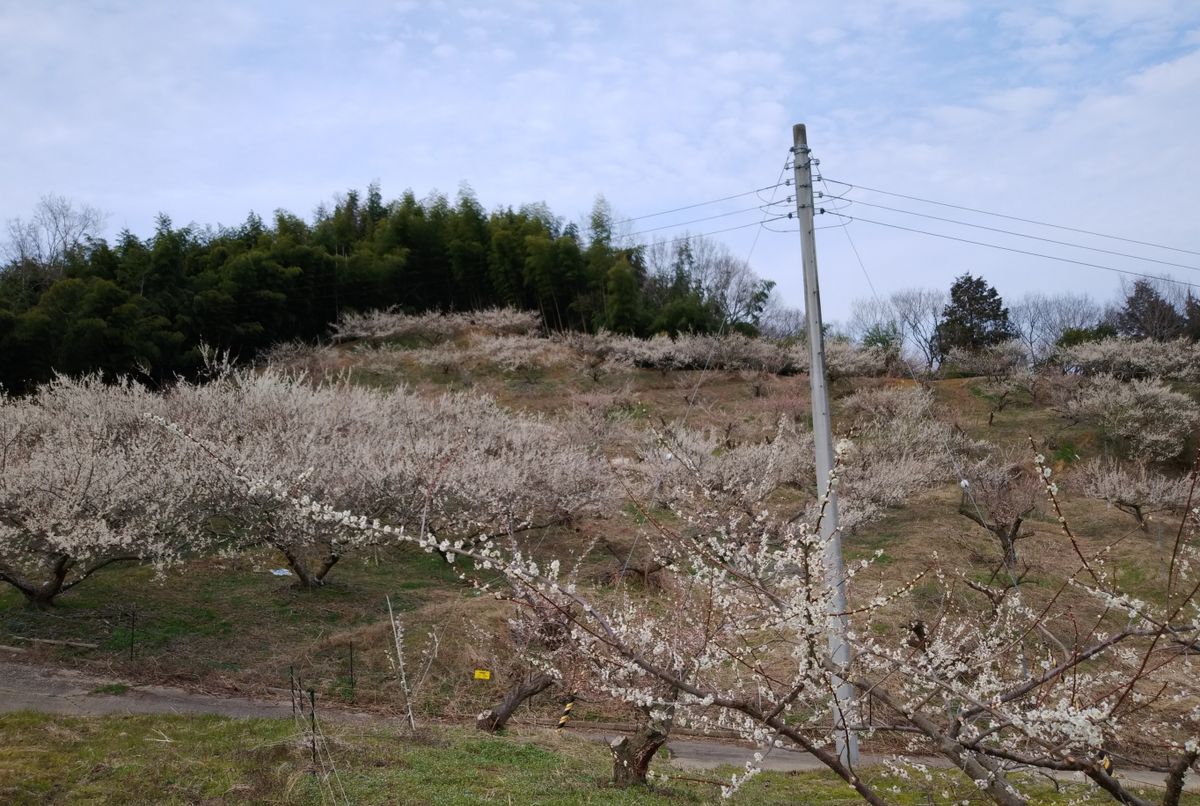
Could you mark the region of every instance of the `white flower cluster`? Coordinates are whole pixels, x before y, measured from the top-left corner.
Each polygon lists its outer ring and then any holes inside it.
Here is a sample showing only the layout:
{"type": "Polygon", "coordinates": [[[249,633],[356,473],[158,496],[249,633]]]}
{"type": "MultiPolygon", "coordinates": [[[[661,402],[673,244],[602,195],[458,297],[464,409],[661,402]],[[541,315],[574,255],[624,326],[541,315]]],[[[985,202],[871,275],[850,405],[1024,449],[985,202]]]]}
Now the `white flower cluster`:
{"type": "MultiPolygon", "coordinates": [[[[1096,602],[1093,612],[1058,595],[990,587],[966,576],[967,596],[936,563],[891,589],[864,590],[851,568],[851,613],[834,612],[827,563],[829,545],[810,522],[777,504],[796,500],[791,485],[815,489],[805,435],[784,420],[769,443],[728,446],[713,434],[667,429],[618,471],[639,500],[662,499],[671,509],[636,522],[639,561],[656,568],[653,584],[582,585],[581,561],[514,533],[613,502],[614,480],[584,431],[566,422],[510,414],[488,399],[456,394],[432,400],[402,390],[378,392],[335,381],[315,382],[270,371],[226,373],[210,385],[181,384],[164,398],[134,386],[60,380],[27,400],[6,399],[0,420],[3,576],[18,562],[101,560],[119,550],[165,562],[204,543],[206,529],[231,523],[235,545],[268,544],[281,551],[297,571],[317,578],[346,550],[373,543],[406,544],[440,554],[467,574],[474,568],[504,577],[507,595],[522,602],[511,622],[527,659],[571,687],[622,700],[655,723],[730,730],[763,749],[784,740],[816,754],[864,794],[872,788],[836,760],[831,714],[838,679],[869,695],[878,710],[867,730],[897,729],[921,736],[919,750],[938,752],[994,798],[1011,786],[1003,767],[1012,759],[1086,771],[1100,748],[1117,744],[1163,766],[1197,746],[1200,615],[1194,594],[1197,554],[1193,536],[1179,543],[1162,597],[1137,596],[1086,566],[1065,571],[1074,587],[1096,602]],[[890,629],[898,602],[913,595],[919,582],[935,616],[918,629],[890,629]],[[844,635],[852,651],[847,666],[832,662],[829,635],[844,635]]],[[[945,458],[962,447],[932,415],[926,392],[886,390],[847,399],[843,410],[859,427],[832,480],[849,501],[888,502],[866,479],[874,473],[895,486],[945,479],[945,458]]],[[[999,521],[1014,475],[1002,461],[994,479],[982,467],[971,475],[970,493],[999,521]]],[[[762,765],[758,756],[727,784],[731,794],[762,765]]],[[[861,727],[870,715],[848,706],[846,720],[861,727]]],[[[1025,473],[1035,488],[1054,482],[1025,473]]]]}
{"type": "Polygon", "coordinates": [[[1143,529],[1147,528],[1147,521],[1154,513],[1183,509],[1191,492],[1191,482],[1187,476],[1171,475],[1152,469],[1143,461],[1122,462],[1110,457],[1094,459],[1082,464],[1076,472],[1078,486],[1085,496],[1107,501],[1111,505],[1133,516],[1143,529]]]}
{"type": "Polygon", "coordinates": [[[140,414],[165,412],[162,398],[127,380],[109,385],[96,375],[76,380],[60,377],[23,398],[0,397],[0,578],[43,606],[106,564],[120,560],[144,560],[164,566],[186,553],[202,550],[208,543],[206,489],[197,479],[206,464],[179,440],[140,414]]]}
{"type": "Polygon", "coordinates": [[[62,576],[43,594],[52,597],[102,562],[122,557],[166,563],[184,553],[198,553],[219,539],[224,551],[265,544],[279,550],[302,584],[318,585],[342,555],[356,546],[392,539],[403,531],[438,536],[434,548],[449,556],[455,542],[569,521],[609,496],[615,488],[587,432],[566,422],[509,413],[489,399],[460,394],[429,400],[402,389],[387,392],[357,387],[340,378],[317,383],[272,369],[236,371],[226,366],[216,380],[202,384],[180,383],[164,396],[130,383],[107,385],[98,378],[59,379],[26,398],[4,398],[0,434],[8,448],[0,453],[0,500],[9,516],[0,523],[0,578],[32,596],[44,588],[42,575],[62,576]],[[300,501],[303,507],[279,506],[282,499],[300,501]],[[344,512],[366,513],[349,520],[344,512]]]}
{"type": "Polygon", "coordinates": [[[1067,370],[1090,376],[1111,375],[1122,380],[1153,378],[1189,382],[1200,380],[1200,346],[1186,338],[1166,341],[1148,339],[1140,340],[1120,338],[1111,338],[1060,349],[1053,359],[1067,370]]]}
{"type": "Polygon", "coordinates": [[[992,378],[1001,378],[1028,366],[1027,351],[1025,346],[1021,341],[1013,339],[994,346],[976,350],[969,350],[962,348],[955,348],[941,361],[940,370],[943,375],[950,374],[972,376],[984,376],[992,378]]]}
{"type": "Polygon", "coordinates": [[[1066,405],[1066,414],[1073,419],[1098,426],[1110,435],[1126,442],[1132,458],[1153,461],[1172,459],[1181,453],[1189,437],[1200,422],[1200,408],[1189,395],[1172,390],[1168,385],[1157,379],[1124,381],[1112,375],[1104,374],[1092,378],[1066,405]]]}
{"type": "Polygon", "coordinates": [[[398,352],[397,358],[406,358],[421,364],[440,368],[446,371],[459,367],[492,366],[514,373],[566,364],[574,357],[563,346],[550,339],[527,335],[493,335],[489,336],[471,336],[461,342],[398,352]]]}
{"type": "Polygon", "coordinates": [[[494,335],[529,335],[541,329],[542,323],[540,315],[533,311],[523,311],[512,308],[493,308],[461,313],[441,313],[436,311],[413,315],[400,312],[394,309],[368,311],[364,313],[351,313],[343,315],[335,327],[334,341],[400,339],[414,339],[430,343],[442,342],[470,332],[494,335]]]}

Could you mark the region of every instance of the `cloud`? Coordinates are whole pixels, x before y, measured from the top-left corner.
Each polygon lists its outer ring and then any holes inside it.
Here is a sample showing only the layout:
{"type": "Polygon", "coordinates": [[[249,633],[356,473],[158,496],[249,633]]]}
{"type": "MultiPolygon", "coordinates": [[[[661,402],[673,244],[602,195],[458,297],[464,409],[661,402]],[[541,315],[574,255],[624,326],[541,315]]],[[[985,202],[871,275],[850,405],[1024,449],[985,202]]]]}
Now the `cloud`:
{"type": "MultiPolygon", "coordinates": [[[[307,211],[335,192],[379,178],[387,195],[472,183],[485,206],[546,200],[559,215],[575,218],[602,192],[626,215],[639,215],[773,184],[787,156],[791,123],[804,121],[828,175],[878,187],[1187,245],[1195,237],[1186,225],[1200,176],[1190,153],[1196,117],[1200,9],[1185,0],[1134,3],[1064,0],[1053,7],[1018,0],[997,11],[954,0],[885,0],[798,9],[784,0],[747,4],[617,1],[599,6],[557,2],[421,4],[366,1],[349,13],[316,2],[207,4],[204,8],[137,2],[74,8],[66,16],[37,4],[11,5],[0,16],[0,104],[19,125],[0,128],[0,220],[27,213],[39,196],[52,190],[100,206],[144,236],[160,209],[180,221],[240,221],[250,208],[307,211]]],[[[850,231],[879,287],[947,284],[967,268],[986,269],[1002,291],[1096,277],[908,234],[855,224],[850,231]]],[[[797,236],[746,229],[721,236],[796,301],[799,297],[797,236]]],[[[836,318],[865,290],[862,274],[841,230],[821,231],[823,285],[836,318]]],[[[752,213],[711,221],[711,230],[757,220],[752,213]]]]}
{"type": "Polygon", "coordinates": [[[1051,87],[1021,86],[995,93],[982,99],[983,106],[993,109],[1003,114],[1011,115],[1024,119],[1050,111],[1059,97],[1058,91],[1051,87]]]}

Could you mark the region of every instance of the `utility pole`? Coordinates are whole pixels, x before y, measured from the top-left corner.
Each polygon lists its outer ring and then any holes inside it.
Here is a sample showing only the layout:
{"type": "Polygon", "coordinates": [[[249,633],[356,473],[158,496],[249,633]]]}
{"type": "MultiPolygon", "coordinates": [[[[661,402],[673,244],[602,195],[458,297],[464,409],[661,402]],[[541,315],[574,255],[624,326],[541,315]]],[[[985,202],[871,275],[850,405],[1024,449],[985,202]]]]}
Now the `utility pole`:
{"type": "MultiPolygon", "coordinates": [[[[793,155],[795,192],[802,250],[808,340],[810,351],[810,379],[817,487],[818,496],[828,496],[820,524],[820,533],[825,543],[825,574],[832,593],[830,604],[831,626],[828,639],[832,662],[838,669],[848,669],[851,657],[847,636],[848,630],[847,602],[845,592],[845,572],[838,521],[837,489],[830,485],[834,463],[834,453],[827,383],[815,245],[811,153],[808,147],[804,123],[793,126],[793,155]]],[[[834,675],[836,698],[833,713],[837,754],[844,765],[853,765],[858,763],[857,734],[847,726],[856,726],[858,721],[853,686],[838,675],[834,675]]]]}

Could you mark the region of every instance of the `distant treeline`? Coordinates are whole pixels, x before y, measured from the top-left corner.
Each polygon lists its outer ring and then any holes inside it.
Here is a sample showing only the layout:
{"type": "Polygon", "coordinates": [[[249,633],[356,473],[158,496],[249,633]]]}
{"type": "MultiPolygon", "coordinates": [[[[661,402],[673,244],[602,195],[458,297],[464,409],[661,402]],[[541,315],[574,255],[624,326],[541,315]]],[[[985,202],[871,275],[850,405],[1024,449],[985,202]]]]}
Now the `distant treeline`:
{"type": "Polygon", "coordinates": [[[103,215],[60,197],[44,197],[29,220],[10,220],[0,283],[0,385],[17,393],[60,372],[136,373],[151,381],[192,374],[199,366],[202,343],[246,359],[275,342],[322,337],[342,313],[394,306],[413,312],[510,306],[540,311],[548,328],[635,334],[712,332],[724,326],[754,333],[770,297],[772,283],[762,280],[719,244],[699,238],[630,246],[605,201],[598,199],[584,228],[557,217],[543,204],[485,211],[469,189],[461,190],[454,202],[439,194],[419,201],[411,191],[388,203],[374,183],[364,195],[352,190],[314,213],[312,223],[280,209],[269,223],[253,213],[239,227],[178,227],[161,214],[154,233],[145,240],[126,230],[111,244],[98,236],[103,215]]]}

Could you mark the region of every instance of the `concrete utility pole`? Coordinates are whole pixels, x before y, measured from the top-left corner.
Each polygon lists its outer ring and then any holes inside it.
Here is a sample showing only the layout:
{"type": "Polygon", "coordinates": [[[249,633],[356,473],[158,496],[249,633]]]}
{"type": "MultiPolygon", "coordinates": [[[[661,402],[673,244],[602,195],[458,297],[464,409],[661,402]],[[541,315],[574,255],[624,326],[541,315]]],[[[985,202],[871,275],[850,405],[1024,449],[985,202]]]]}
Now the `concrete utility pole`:
{"type": "MultiPolygon", "coordinates": [[[[829,495],[820,526],[820,533],[825,541],[825,573],[832,592],[830,611],[834,615],[828,639],[832,662],[839,668],[848,668],[851,657],[847,636],[848,630],[847,604],[845,592],[845,570],[838,527],[838,510],[836,490],[829,485],[834,463],[834,452],[827,384],[815,245],[811,153],[808,147],[804,123],[793,126],[793,154],[795,193],[802,249],[808,339],[810,351],[810,378],[817,486],[817,496],[829,495]]],[[[858,762],[857,734],[846,727],[858,724],[854,688],[840,677],[835,676],[836,698],[833,715],[838,756],[843,763],[852,765],[858,762]]]]}

